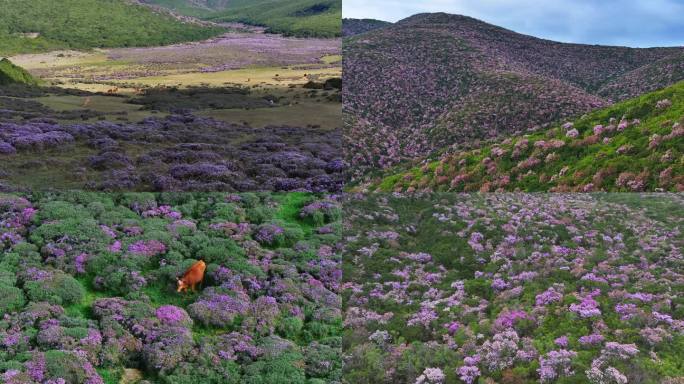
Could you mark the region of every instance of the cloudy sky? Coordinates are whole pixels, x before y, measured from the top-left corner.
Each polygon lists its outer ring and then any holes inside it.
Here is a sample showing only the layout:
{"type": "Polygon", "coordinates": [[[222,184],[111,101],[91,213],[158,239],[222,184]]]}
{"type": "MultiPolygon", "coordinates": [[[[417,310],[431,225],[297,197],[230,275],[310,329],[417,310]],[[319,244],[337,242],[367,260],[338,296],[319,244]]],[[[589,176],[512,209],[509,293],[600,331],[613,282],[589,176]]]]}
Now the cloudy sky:
{"type": "Polygon", "coordinates": [[[426,12],[445,12],[466,15],[522,33],[563,42],[615,45],[638,47],[665,46],[684,46],[684,0],[469,0],[343,0],[343,16],[350,18],[372,18],[389,21],[396,21],[417,13],[426,12]]]}

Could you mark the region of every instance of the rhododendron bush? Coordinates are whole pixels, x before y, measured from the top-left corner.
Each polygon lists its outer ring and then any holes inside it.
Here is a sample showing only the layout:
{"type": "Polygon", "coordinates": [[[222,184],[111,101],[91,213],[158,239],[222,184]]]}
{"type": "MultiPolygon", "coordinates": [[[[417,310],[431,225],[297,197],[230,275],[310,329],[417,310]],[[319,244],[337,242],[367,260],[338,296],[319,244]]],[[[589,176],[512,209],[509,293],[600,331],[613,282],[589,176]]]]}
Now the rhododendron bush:
{"type": "Polygon", "coordinates": [[[446,151],[430,159],[398,167],[389,171],[390,175],[380,179],[368,177],[369,183],[358,182],[361,189],[370,183],[370,189],[385,191],[473,191],[490,192],[513,191],[538,192],[583,192],[606,191],[611,192],[684,191],[684,81],[673,86],[637,97],[585,115],[578,119],[555,124],[544,130],[532,129],[525,134],[516,135],[484,144],[475,149],[446,151]]]}
{"type": "Polygon", "coordinates": [[[405,194],[349,195],[345,204],[345,248],[343,252],[344,383],[659,383],[684,377],[684,257],[681,252],[684,245],[684,196],[680,194],[405,194]]]}
{"type": "Polygon", "coordinates": [[[341,209],[339,197],[301,193],[281,194],[175,193],[171,194],[127,193],[117,194],[68,192],[0,195],[0,382],[18,384],[79,384],[118,383],[122,377],[136,376],[148,383],[333,383],[341,380],[341,357],[340,240],[339,236],[341,209]],[[204,260],[207,266],[205,277],[196,292],[176,293],[177,277],[198,260],[204,260]],[[274,232],[263,233],[265,228],[279,228],[274,232]]]}
{"type": "Polygon", "coordinates": [[[234,124],[211,118],[198,116],[186,110],[164,117],[148,117],[136,123],[103,121],[78,123],[63,123],[48,117],[29,118],[25,121],[3,120],[0,115],[0,160],[6,165],[0,173],[0,188],[5,184],[10,186],[2,189],[16,190],[20,187],[41,187],[45,181],[39,177],[23,178],[27,171],[40,172],[46,167],[50,167],[49,180],[57,180],[50,187],[76,187],[82,189],[109,191],[266,191],[290,191],[333,192],[341,190],[347,165],[342,159],[340,132],[287,126],[252,127],[246,124],[234,124]]]}

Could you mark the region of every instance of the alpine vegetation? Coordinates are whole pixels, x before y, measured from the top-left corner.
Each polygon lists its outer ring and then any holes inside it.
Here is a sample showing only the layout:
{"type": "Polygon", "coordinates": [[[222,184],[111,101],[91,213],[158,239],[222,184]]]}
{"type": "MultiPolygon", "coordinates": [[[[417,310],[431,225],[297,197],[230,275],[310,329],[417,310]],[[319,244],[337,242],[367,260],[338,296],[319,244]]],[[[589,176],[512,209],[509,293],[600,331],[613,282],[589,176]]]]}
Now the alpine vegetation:
{"type": "Polygon", "coordinates": [[[67,192],[24,195],[0,195],[0,377],[5,384],[90,384],[127,382],[189,384],[285,383],[306,384],[339,382],[341,377],[340,244],[340,204],[337,197],[299,193],[282,194],[134,193],[117,194],[67,192]],[[182,290],[180,281],[194,285],[182,290]]]}
{"type": "Polygon", "coordinates": [[[684,308],[683,293],[684,200],[681,194],[431,194],[412,195],[398,194],[351,195],[345,205],[346,225],[342,289],[344,316],[344,383],[370,383],[387,382],[421,384],[472,383],[676,383],[684,374],[684,308]]]}
{"type": "MultiPolygon", "coordinates": [[[[396,23],[345,38],[344,49],[345,90],[344,95],[344,124],[347,158],[352,165],[354,178],[362,181],[382,173],[393,173],[392,167],[418,163],[448,151],[481,148],[487,141],[506,138],[530,131],[543,131],[555,124],[576,120],[585,114],[623,100],[672,85],[684,79],[684,73],[681,69],[684,48],[633,48],[559,43],[520,34],[464,16],[435,13],[414,15],[396,23]]],[[[573,156],[583,156],[583,150],[578,148],[573,156]]],[[[643,169],[631,168],[630,172],[639,173],[643,169]]],[[[603,120],[595,124],[609,124],[603,120]]],[[[620,120],[621,115],[611,117],[620,120]]]]}

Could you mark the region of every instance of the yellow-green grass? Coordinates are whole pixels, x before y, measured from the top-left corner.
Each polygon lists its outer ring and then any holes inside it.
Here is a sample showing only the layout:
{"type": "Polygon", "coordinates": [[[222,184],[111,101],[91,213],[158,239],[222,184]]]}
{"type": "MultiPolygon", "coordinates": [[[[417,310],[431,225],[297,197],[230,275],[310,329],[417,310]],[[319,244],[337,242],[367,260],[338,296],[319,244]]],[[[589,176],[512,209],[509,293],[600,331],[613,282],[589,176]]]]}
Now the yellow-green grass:
{"type": "MultiPolygon", "coordinates": [[[[139,121],[145,118],[153,115],[150,111],[141,109],[142,106],[128,103],[130,99],[125,97],[106,96],[98,95],[89,96],[53,95],[33,99],[56,111],[67,111],[88,109],[103,113],[108,120],[115,120],[118,118],[123,117],[131,121],[139,121]],[[120,112],[126,112],[122,116],[120,112]],[[89,100],[88,105],[84,104],[89,100]]],[[[155,116],[163,116],[163,113],[159,113],[155,116]]]]}
{"type": "Polygon", "coordinates": [[[329,55],[321,58],[321,61],[326,64],[330,65],[340,63],[342,62],[342,55],[329,55]]]}
{"type": "Polygon", "coordinates": [[[342,108],[340,103],[328,102],[301,101],[297,104],[287,105],[271,108],[249,109],[251,110],[238,109],[203,110],[197,115],[212,117],[223,121],[234,122],[241,122],[246,121],[250,126],[260,128],[270,125],[280,125],[299,126],[316,125],[325,130],[333,130],[339,128],[342,117],[342,108]]]}
{"type": "Polygon", "coordinates": [[[319,81],[334,77],[341,77],[342,71],[341,63],[342,55],[328,55],[321,57],[319,63],[305,63],[284,67],[277,66],[267,67],[254,67],[214,72],[200,72],[201,63],[179,67],[172,64],[166,64],[154,68],[155,75],[136,77],[118,80],[96,81],[91,79],[106,78],[119,73],[134,74],[147,72],[149,68],[144,65],[125,61],[110,59],[110,50],[95,50],[90,52],[68,51],[56,51],[47,53],[18,55],[11,58],[13,62],[44,80],[66,88],[72,88],[94,92],[105,92],[112,88],[112,83],[124,87],[119,93],[133,94],[135,88],[145,86],[195,86],[199,85],[222,86],[233,84],[252,85],[256,84],[277,85],[303,84],[311,80],[319,81]]]}
{"type": "Polygon", "coordinates": [[[126,86],[134,85],[149,86],[178,86],[182,87],[195,86],[221,86],[238,84],[249,85],[282,86],[304,84],[311,80],[321,80],[341,76],[342,71],[341,67],[335,68],[306,69],[274,67],[261,67],[255,68],[233,70],[205,73],[186,73],[161,76],[142,77],[128,80],[117,80],[112,82],[126,86]]]}
{"type": "Polygon", "coordinates": [[[34,54],[24,54],[11,57],[11,60],[18,65],[28,70],[37,70],[61,68],[77,66],[98,66],[104,63],[112,63],[108,59],[106,50],[97,49],[92,51],[85,51],[63,50],[34,54]]]}

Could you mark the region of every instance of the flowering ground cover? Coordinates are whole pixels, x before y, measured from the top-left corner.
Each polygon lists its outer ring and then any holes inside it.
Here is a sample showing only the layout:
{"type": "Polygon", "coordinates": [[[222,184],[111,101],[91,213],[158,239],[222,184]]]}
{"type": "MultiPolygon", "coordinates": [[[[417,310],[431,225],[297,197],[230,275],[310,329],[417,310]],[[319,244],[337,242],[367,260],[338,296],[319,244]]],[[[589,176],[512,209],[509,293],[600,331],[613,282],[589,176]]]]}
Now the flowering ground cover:
{"type": "Polygon", "coordinates": [[[149,191],[173,191],[186,190],[209,191],[303,190],[312,191],[339,191],[342,187],[346,165],[342,158],[339,132],[315,129],[311,127],[269,126],[257,129],[245,124],[228,123],[186,112],[162,117],[149,117],[137,123],[100,121],[89,123],[60,123],[50,118],[38,118],[24,121],[0,120],[0,154],[3,164],[0,177],[7,189],[30,188],[83,188],[100,190],[149,191]]]}
{"type": "Polygon", "coordinates": [[[340,250],[340,205],[336,197],[305,194],[229,194],[189,193],[159,194],[62,192],[30,194],[0,195],[0,378],[7,384],[117,384],[122,376],[142,378],[141,383],[250,383],[254,384],[287,383],[315,384],[339,382],[341,373],[340,250]],[[176,278],[199,259],[207,263],[206,277],[197,292],[176,293],[176,278]]]}
{"type": "Polygon", "coordinates": [[[684,259],[682,255],[684,210],[683,194],[444,194],[411,195],[393,194],[351,195],[344,205],[345,239],[342,292],[344,317],[343,351],[345,358],[344,383],[405,383],[414,384],[479,383],[677,383],[684,377],[684,259]]]}
{"type": "Polygon", "coordinates": [[[391,25],[392,23],[384,21],[372,19],[358,19],[344,18],[342,21],[342,33],[343,37],[347,37],[356,35],[364,33],[391,25]]]}
{"type": "MultiPolygon", "coordinates": [[[[390,175],[370,180],[370,188],[385,191],[417,190],[464,191],[574,191],[579,192],[602,191],[684,191],[684,81],[673,86],[587,114],[577,120],[554,124],[550,129],[539,129],[477,146],[473,149],[449,151],[407,169],[388,171],[390,175]]],[[[360,188],[366,185],[360,182],[360,188]]]]}
{"type": "Polygon", "coordinates": [[[390,167],[406,160],[419,159],[453,146],[477,146],[480,141],[509,135],[535,127],[544,128],[556,122],[576,117],[633,95],[662,88],[682,79],[679,67],[683,51],[681,47],[643,49],[559,43],[523,35],[464,16],[435,13],[415,15],[392,25],[345,39],[343,48],[345,79],[344,106],[344,124],[349,160],[355,169],[354,176],[358,177],[373,169],[390,167]]]}

